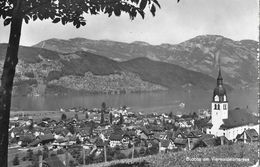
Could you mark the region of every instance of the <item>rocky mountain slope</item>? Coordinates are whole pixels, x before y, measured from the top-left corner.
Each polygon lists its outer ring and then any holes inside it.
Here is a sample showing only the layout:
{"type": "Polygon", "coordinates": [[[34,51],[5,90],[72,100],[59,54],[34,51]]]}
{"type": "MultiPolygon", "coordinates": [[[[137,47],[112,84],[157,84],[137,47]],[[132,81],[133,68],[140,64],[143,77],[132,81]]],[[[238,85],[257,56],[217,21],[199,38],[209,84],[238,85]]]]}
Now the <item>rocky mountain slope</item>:
{"type": "MultiPolygon", "coordinates": [[[[191,89],[196,89],[211,90],[215,87],[216,83],[215,79],[211,77],[201,73],[188,70],[177,65],[161,62],[151,60],[147,58],[138,58],[123,62],[119,62],[108,58],[84,51],[79,51],[72,53],[60,53],[41,48],[31,47],[25,47],[21,46],[19,50],[19,62],[17,68],[14,86],[14,95],[37,95],[58,94],[81,93],[116,93],[139,92],[149,91],[174,90],[187,89],[188,86],[191,89]]],[[[0,59],[1,71],[2,68],[7,46],[6,44],[0,44],[0,59]]]]}
{"type": "Polygon", "coordinates": [[[33,47],[45,48],[47,49],[64,53],[70,53],[81,50],[108,57],[115,60],[124,61],[140,57],[146,57],[153,60],[165,62],[178,65],[187,69],[203,73],[216,78],[218,69],[218,64],[221,63],[222,73],[226,83],[238,88],[244,87],[251,87],[256,85],[257,71],[256,65],[257,48],[258,44],[256,41],[250,40],[235,41],[231,39],[216,35],[201,35],[176,45],[169,44],[153,45],[143,42],[138,41],[131,43],[127,43],[104,40],[92,40],[81,38],[76,38],[68,40],[51,39],[38,43],[33,47]]]}

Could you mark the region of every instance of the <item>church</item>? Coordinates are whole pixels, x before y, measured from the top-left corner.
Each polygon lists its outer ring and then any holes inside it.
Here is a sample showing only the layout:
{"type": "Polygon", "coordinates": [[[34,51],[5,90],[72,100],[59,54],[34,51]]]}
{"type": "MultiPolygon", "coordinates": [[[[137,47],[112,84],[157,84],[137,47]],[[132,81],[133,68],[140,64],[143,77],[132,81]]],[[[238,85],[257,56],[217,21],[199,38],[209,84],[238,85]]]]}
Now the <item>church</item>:
{"type": "Polygon", "coordinates": [[[211,106],[211,119],[209,122],[210,125],[212,125],[211,127],[206,129],[206,134],[211,134],[215,136],[224,136],[229,140],[235,140],[237,136],[241,134],[246,130],[251,129],[255,129],[259,134],[259,126],[257,117],[252,114],[248,112],[248,109],[234,108],[236,109],[229,110],[229,106],[227,94],[226,90],[224,87],[223,80],[220,67],[219,68],[219,72],[217,80],[217,85],[213,92],[213,96],[211,106]]]}

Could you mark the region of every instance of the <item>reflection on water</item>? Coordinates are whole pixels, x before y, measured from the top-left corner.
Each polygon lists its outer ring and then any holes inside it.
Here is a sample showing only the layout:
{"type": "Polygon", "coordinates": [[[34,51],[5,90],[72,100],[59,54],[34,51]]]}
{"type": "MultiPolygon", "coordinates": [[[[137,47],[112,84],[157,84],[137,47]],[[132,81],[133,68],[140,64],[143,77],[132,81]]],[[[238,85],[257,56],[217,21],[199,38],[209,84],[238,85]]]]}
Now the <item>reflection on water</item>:
{"type": "MultiPolygon", "coordinates": [[[[69,96],[58,96],[36,97],[14,97],[12,100],[12,110],[25,110],[29,111],[34,110],[58,110],[61,108],[82,107],[91,108],[100,107],[102,102],[106,102],[107,106],[114,107],[119,107],[125,105],[138,109],[155,107],[164,106],[178,106],[181,102],[185,103],[185,111],[190,112],[197,111],[197,109],[202,108],[210,108],[210,104],[212,99],[212,92],[201,91],[199,92],[190,92],[163,92],[141,93],[137,93],[117,95],[97,95],[75,96],[77,95],[69,96]]],[[[236,107],[244,107],[248,106],[252,110],[256,112],[257,101],[256,97],[257,91],[253,90],[238,90],[228,94],[228,98],[231,108],[236,107]]]]}

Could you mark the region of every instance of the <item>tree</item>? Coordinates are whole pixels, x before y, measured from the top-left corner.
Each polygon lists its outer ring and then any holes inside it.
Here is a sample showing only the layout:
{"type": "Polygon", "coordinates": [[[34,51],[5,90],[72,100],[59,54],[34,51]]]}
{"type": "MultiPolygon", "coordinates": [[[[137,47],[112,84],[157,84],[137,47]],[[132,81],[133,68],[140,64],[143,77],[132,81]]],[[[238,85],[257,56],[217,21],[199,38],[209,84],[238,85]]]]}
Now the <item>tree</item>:
{"type": "Polygon", "coordinates": [[[66,114],[63,113],[61,116],[61,120],[66,121],[67,117],[66,114]]]}
{"type": "Polygon", "coordinates": [[[173,113],[171,112],[168,114],[169,118],[172,118],[173,117],[173,113]]]}
{"type": "Polygon", "coordinates": [[[15,166],[20,164],[18,156],[18,154],[16,154],[13,160],[13,165],[15,166]]]}
{"type": "Polygon", "coordinates": [[[43,160],[49,157],[49,150],[47,146],[45,144],[43,147],[43,153],[42,151],[43,155],[43,160]]]}
{"type": "Polygon", "coordinates": [[[33,150],[29,149],[27,152],[27,157],[29,161],[32,161],[33,157],[33,150]]]}
{"type": "Polygon", "coordinates": [[[104,124],[104,113],[105,112],[101,111],[101,116],[100,123],[101,125],[104,124]]]}
{"type": "Polygon", "coordinates": [[[101,113],[102,111],[105,112],[106,110],[106,103],[104,102],[102,102],[101,107],[101,113]]]}
{"type": "Polygon", "coordinates": [[[140,151],[139,149],[139,155],[145,156],[146,151],[144,147],[141,147],[140,151]]]}
{"type": "Polygon", "coordinates": [[[106,110],[106,104],[104,101],[101,105],[101,116],[100,123],[101,125],[104,124],[104,120],[105,122],[104,118],[104,114],[106,110]]]}
{"type": "Polygon", "coordinates": [[[93,135],[93,131],[95,127],[95,123],[92,119],[90,122],[90,126],[89,124],[90,128],[90,131],[89,132],[91,136],[93,135]]]}
{"type": "Polygon", "coordinates": [[[123,124],[124,123],[124,119],[122,113],[120,113],[120,117],[119,124],[123,124]]]}
{"type": "Polygon", "coordinates": [[[127,106],[125,104],[122,108],[122,110],[126,110],[127,108],[127,106]]]}
{"type": "Polygon", "coordinates": [[[110,111],[109,116],[109,121],[111,125],[113,122],[113,115],[110,111]]]}
{"type": "Polygon", "coordinates": [[[86,120],[89,119],[88,111],[87,113],[86,111],[85,118],[86,120]]]}
{"type": "Polygon", "coordinates": [[[32,131],[34,128],[34,123],[32,119],[31,122],[29,126],[28,127],[29,131],[32,131]]]}
{"type": "Polygon", "coordinates": [[[78,136],[76,139],[76,144],[81,144],[81,141],[78,136]]]}
{"type": "Polygon", "coordinates": [[[198,118],[198,114],[195,112],[193,112],[192,117],[193,119],[197,119],[198,118]]]}
{"type": "Polygon", "coordinates": [[[69,163],[69,167],[76,167],[77,166],[72,159],[71,161],[70,159],[69,163]]]}
{"type": "Polygon", "coordinates": [[[96,1],[98,0],[28,0],[24,1],[20,0],[0,0],[0,18],[2,17],[5,26],[10,25],[10,35],[1,79],[0,96],[0,142],[0,163],[3,167],[7,166],[8,136],[8,129],[10,114],[11,99],[16,66],[18,62],[18,53],[20,41],[21,31],[23,21],[27,24],[31,21],[50,19],[54,24],[59,22],[64,25],[71,22],[77,28],[86,25],[86,21],[84,18],[85,14],[96,15],[102,13],[108,14],[109,17],[114,14],[116,16],[120,16],[122,11],[130,15],[130,19],[134,19],[138,14],[143,18],[144,18],[147,7],[154,17],[155,16],[156,8],[160,6],[157,0],[102,0],[96,1]]]}
{"type": "Polygon", "coordinates": [[[70,125],[68,126],[67,127],[67,128],[71,134],[74,134],[75,133],[75,129],[74,126],[70,125]]]}
{"type": "Polygon", "coordinates": [[[78,120],[78,115],[77,112],[74,116],[75,119],[78,120]]]}

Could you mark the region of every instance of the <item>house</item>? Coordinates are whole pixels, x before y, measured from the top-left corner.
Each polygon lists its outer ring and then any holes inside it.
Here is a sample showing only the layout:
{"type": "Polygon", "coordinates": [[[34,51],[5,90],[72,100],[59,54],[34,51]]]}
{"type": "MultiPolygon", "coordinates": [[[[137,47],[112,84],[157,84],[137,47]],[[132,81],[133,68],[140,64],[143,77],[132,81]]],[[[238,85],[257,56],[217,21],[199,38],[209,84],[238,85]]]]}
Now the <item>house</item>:
{"type": "Polygon", "coordinates": [[[119,146],[123,145],[122,144],[122,140],[124,137],[124,132],[121,130],[122,131],[118,130],[120,131],[115,131],[110,134],[109,139],[110,143],[110,147],[114,147],[118,145],[119,146]]]}
{"type": "Polygon", "coordinates": [[[216,138],[205,138],[207,139],[203,139],[202,141],[206,147],[211,147],[218,146],[218,144],[216,138]]]}
{"type": "Polygon", "coordinates": [[[153,133],[145,127],[143,127],[136,130],[137,137],[138,136],[140,136],[141,139],[147,139],[145,140],[150,139],[151,139],[154,133],[153,133]]]}
{"type": "Polygon", "coordinates": [[[179,130],[175,131],[173,136],[175,137],[173,138],[178,138],[187,139],[189,132],[188,133],[187,129],[177,129],[179,130]]]}
{"type": "Polygon", "coordinates": [[[110,143],[107,141],[103,141],[99,136],[94,143],[98,149],[103,149],[104,147],[105,146],[106,146],[110,143]]]}
{"type": "Polygon", "coordinates": [[[148,148],[153,147],[151,146],[159,145],[160,141],[159,139],[154,138],[152,139],[147,140],[146,139],[148,148]]]}
{"type": "Polygon", "coordinates": [[[212,123],[210,117],[206,117],[206,118],[199,119],[194,121],[194,123],[195,127],[202,131],[202,132],[206,133],[206,131],[207,129],[212,127],[212,123]]]}
{"type": "Polygon", "coordinates": [[[236,140],[237,138],[237,141],[252,142],[257,142],[258,140],[258,134],[256,130],[254,129],[248,129],[246,130],[242,133],[237,135],[236,140]]]}
{"type": "Polygon", "coordinates": [[[154,125],[150,124],[151,125],[148,125],[149,130],[153,133],[158,132],[163,132],[163,130],[164,130],[162,126],[158,125],[154,125]]]}
{"type": "Polygon", "coordinates": [[[26,134],[19,136],[19,140],[18,144],[22,146],[26,146],[30,144],[30,143],[34,141],[35,138],[34,137],[32,134],[26,134]]]}
{"type": "Polygon", "coordinates": [[[190,131],[187,136],[189,138],[200,138],[204,136],[205,135],[202,131],[198,130],[192,130],[194,131],[190,131]]]}
{"type": "Polygon", "coordinates": [[[185,148],[187,145],[188,140],[183,138],[175,138],[174,141],[175,146],[181,148],[185,148]]]}
{"type": "Polygon", "coordinates": [[[41,141],[40,139],[36,139],[30,143],[29,146],[33,147],[40,146],[38,145],[42,142],[41,141]]]}
{"type": "Polygon", "coordinates": [[[167,150],[172,150],[177,147],[175,146],[174,142],[171,140],[160,140],[159,148],[159,152],[167,152],[167,150]]]}
{"type": "Polygon", "coordinates": [[[154,132],[154,137],[158,139],[166,139],[167,138],[167,134],[164,132],[156,132],[155,134],[154,132]]]}
{"type": "Polygon", "coordinates": [[[35,138],[38,139],[39,139],[41,144],[43,144],[43,145],[54,141],[55,140],[54,136],[50,133],[48,134],[40,135],[35,138]]]}
{"type": "Polygon", "coordinates": [[[123,136],[122,140],[121,141],[123,146],[126,148],[128,147],[129,143],[131,143],[133,139],[137,138],[136,137],[134,132],[128,132],[130,131],[126,132],[123,136]]]}
{"type": "Polygon", "coordinates": [[[41,121],[41,122],[37,124],[38,126],[43,127],[48,127],[49,125],[47,121],[41,121]]]}

